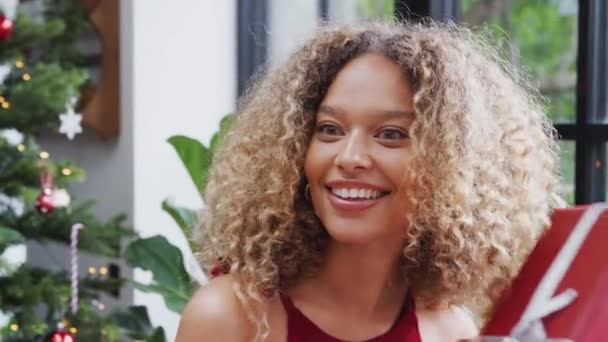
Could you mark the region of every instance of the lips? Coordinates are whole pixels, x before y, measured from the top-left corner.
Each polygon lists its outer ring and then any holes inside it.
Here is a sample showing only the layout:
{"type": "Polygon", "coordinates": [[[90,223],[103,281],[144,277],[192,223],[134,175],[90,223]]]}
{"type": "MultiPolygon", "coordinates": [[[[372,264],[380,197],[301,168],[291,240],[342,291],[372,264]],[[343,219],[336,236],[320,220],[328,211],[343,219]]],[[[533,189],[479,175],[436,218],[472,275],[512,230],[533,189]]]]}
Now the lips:
{"type": "Polygon", "coordinates": [[[326,193],[327,198],[334,208],[343,211],[359,211],[367,209],[383,201],[390,192],[383,187],[362,182],[346,180],[336,180],[336,181],[327,182],[326,193]],[[347,194],[343,191],[337,190],[335,189],[356,189],[357,191],[352,191],[353,194],[358,191],[361,194],[367,191],[378,195],[373,198],[364,198],[353,196],[347,196],[348,198],[339,195],[347,194]]]}
{"type": "Polygon", "coordinates": [[[370,199],[345,199],[337,196],[329,191],[326,192],[329,201],[335,209],[346,211],[359,211],[367,209],[379,203],[386,199],[386,194],[378,198],[370,199]]]}

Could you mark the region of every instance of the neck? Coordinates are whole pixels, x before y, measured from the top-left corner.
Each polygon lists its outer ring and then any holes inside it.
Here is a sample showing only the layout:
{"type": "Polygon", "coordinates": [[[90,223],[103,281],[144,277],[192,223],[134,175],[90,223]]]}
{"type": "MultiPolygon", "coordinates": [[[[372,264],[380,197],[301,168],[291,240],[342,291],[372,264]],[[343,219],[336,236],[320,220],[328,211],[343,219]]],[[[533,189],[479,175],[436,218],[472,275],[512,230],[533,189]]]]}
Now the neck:
{"type": "Polygon", "coordinates": [[[402,241],[395,240],[391,243],[384,242],[367,245],[343,244],[333,241],[329,244],[324,266],[319,274],[312,283],[317,287],[316,292],[326,298],[331,298],[331,303],[362,317],[372,317],[395,311],[400,309],[407,291],[407,285],[400,268],[402,241]]]}

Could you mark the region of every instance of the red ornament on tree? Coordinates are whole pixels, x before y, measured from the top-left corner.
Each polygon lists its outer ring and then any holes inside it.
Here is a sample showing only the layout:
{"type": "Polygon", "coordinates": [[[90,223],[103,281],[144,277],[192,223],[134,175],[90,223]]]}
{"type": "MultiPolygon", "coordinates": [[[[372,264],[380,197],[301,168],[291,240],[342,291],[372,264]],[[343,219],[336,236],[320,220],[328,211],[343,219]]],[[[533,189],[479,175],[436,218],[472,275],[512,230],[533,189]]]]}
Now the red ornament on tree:
{"type": "Polygon", "coordinates": [[[42,213],[46,213],[44,214],[51,212],[55,209],[55,206],[53,202],[52,191],[51,189],[47,188],[42,190],[42,191],[39,195],[36,200],[36,208],[42,213]]]}
{"type": "Polygon", "coordinates": [[[75,335],[65,330],[60,326],[53,333],[48,341],[49,342],[76,342],[76,340],[75,335]]]}
{"type": "Polygon", "coordinates": [[[53,200],[53,181],[52,176],[50,172],[44,172],[41,175],[41,185],[42,191],[38,196],[36,200],[36,208],[42,213],[47,213],[52,212],[55,208],[55,204],[53,200]]]}
{"type": "Polygon", "coordinates": [[[13,29],[13,23],[10,19],[5,17],[4,14],[0,14],[0,42],[4,42],[8,40],[10,37],[12,33],[13,29]]]}

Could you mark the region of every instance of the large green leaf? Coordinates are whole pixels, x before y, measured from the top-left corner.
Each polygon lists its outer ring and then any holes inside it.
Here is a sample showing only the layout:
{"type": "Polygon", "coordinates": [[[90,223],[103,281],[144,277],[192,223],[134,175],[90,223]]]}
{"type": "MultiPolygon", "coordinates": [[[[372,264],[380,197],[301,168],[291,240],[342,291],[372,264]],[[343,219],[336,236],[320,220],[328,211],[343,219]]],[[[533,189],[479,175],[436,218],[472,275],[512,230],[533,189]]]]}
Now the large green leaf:
{"type": "Polygon", "coordinates": [[[198,247],[196,242],[192,240],[193,231],[197,228],[198,224],[198,216],[196,211],[192,209],[181,207],[176,206],[171,203],[167,200],[162,201],[162,209],[170,215],[177,223],[188,240],[191,250],[195,251],[198,247]]]}
{"type": "Polygon", "coordinates": [[[166,337],[164,331],[162,327],[158,327],[151,336],[146,339],[146,342],[164,342],[166,341],[166,337]]]}
{"type": "Polygon", "coordinates": [[[215,133],[212,137],[210,144],[210,150],[213,156],[214,155],[223,138],[226,134],[230,128],[235,118],[235,114],[229,114],[223,118],[220,122],[220,127],[219,131],[215,133]]]}
{"type": "Polygon", "coordinates": [[[168,242],[167,239],[161,236],[155,236],[150,238],[140,239],[133,242],[126,248],[125,256],[129,265],[151,271],[153,275],[153,280],[151,284],[147,285],[135,283],[136,288],[146,291],[154,292],[162,295],[165,302],[168,307],[175,312],[180,313],[192,294],[194,289],[194,284],[191,279],[184,266],[182,253],[179,249],[168,242]]]}
{"type": "Polygon", "coordinates": [[[122,329],[125,330],[129,337],[135,340],[141,340],[159,342],[166,342],[163,329],[161,327],[154,329],[151,324],[146,306],[131,306],[114,312],[113,312],[110,317],[113,322],[122,329]]]}
{"type": "Polygon", "coordinates": [[[188,171],[190,176],[199,192],[202,192],[207,183],[208,171],[211,161],[211,152],[204,146],[198,140],[181,135],[169,137],[168,141],[175,149],[184,165],[188,171]]]}
{"type": "Polygon", "coordinates": [[[4,252],[4,251],[9,245],[14,244],[20,243],[25,241],[24,237],[17,231],[13,229],[4,226],[0,226],[0,253],[4,252]]]}
{"type": "Polygon", "coordinates": [[[151,284],[145,284],[132,280],[131,282],[134,288],[144,292],[161,294],[163,297],[165,303],[169,309],[177,313],[181,313],[190,298],[185,295],[183,291],[178,290],[156,282],[152,282],[151,284]]]}

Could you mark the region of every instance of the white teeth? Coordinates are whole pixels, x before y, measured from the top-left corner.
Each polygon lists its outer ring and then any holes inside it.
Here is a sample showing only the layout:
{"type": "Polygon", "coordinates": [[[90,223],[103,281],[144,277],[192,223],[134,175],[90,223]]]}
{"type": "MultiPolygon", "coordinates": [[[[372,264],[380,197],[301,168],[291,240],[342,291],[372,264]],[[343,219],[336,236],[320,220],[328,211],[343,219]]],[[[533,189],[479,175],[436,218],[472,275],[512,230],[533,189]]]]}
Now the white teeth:
{"type": "Polygon", "coordinates": [[[349,194],[348,189],[342,188],[343,189],[339,189],[339,191],[338,195],[341,197],[348,198],[349,196],[349,194]]]}
{"type": "Polygon", "coordinates": [[[361,189],[357,191],[359,192],[358,193],[357,196],[361,198],[368,198],[370,197],[366,194],[368,194],[368,190],[361,189]]]}
{"type": "Polygon", "coordinates": [[[350,188],[352,189],[344,188],[331,188],[331,192],[336,195],[343,198],[360,198],[371,199],[380,197],[382,193],[378,190],[366,189],[358,189],[350,188]]]}

